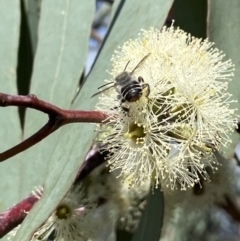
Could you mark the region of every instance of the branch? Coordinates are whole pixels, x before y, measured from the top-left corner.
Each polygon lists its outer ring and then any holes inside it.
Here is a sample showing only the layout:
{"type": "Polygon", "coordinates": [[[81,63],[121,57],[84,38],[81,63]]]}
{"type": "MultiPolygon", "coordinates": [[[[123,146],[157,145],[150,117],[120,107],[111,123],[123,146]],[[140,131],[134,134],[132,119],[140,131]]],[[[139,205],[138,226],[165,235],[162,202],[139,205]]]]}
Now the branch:
{"type": "Polygon", "coordinates": [[[97,167],[106,161],[107,155],[110,154],[106,151],[102,152],[101,150],[100,152],[100,147],[102,147],[107,144],[99,143],[97,144],[92,146],[90,150],[88,152],[79,170],[75,179],[74,184],[75,185],[79,182],[83,180],[87,175],[97,167]]]}
{"type": "Polygon", "coordinates": [[[30,137],[21,143],[2,153],[0,153],[0,162],[1,162],[22,152],[31,147],[42,140],[62,126],[67,124],[83,122],[88,123],[101,123],[108,118],[107,114],[99,111],[65,110],[57,107],[51,104],[46,102],[39,99],[34,95],[20,96],[22,95],[11,95],[0,93],[0,107],[4,107],[13,106],[31,108],[37,110],[46,114],[48,114],[49,118],[48,122],[38,131],[30,137]]]}
{"type": "Polygon", "coordinates": [[[39,199],[36,195],[32,194],[11,208],[0,214],[0,238],[1,238],[9,232],[20,224],[22,223],[22,222],[25,218],[27,214],[32,208],[33,206],[39,199]]]}

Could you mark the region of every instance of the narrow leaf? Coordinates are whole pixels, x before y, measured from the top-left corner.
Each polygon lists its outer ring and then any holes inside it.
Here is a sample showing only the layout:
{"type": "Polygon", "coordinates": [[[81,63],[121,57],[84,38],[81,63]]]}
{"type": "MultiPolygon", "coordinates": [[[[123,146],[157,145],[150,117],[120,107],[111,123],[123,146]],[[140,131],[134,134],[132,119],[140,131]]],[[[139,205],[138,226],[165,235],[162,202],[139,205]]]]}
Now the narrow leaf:
{"type": "MultiPolygon", "coordinates": [[[[90,32],[91,22],[93,17],[94,5],[92,1],[83,7],[77,2],[68,0],[61,0],[57,5],[51,1],[43,1],[41,8],[41,19],[39,27],[39,39],[38,46],[34,63],[34,67],[32,76],[30,93],[44,100],[66,109],[70,108],[70,104],[76,89],[78,81],[84,66],[87,53],[87,45],[90,32]]],[[[23,162],[24,168],[22,171],[21,188],[21,192],[25,197],[33,187],[44,183],[47,174],[48,162],[57,143],[60,132],[58,131],[41,143],[26,151],[21,161],[23,162]]],[[[24,132],[24,140],[43,126],[47,120],[47,116],[32,110],[27,110],[24,132]]]]}
{"type": "MultiPolygon", "coordinates": [[[[31,77],[32,71],[33,59],[33,55],[30,37],[30,33],[28,24],[27,15],[26,9],[23,0],[21,0],[21,16],[20,35],[19,44],[18,57],[17,78],[18,93],[21,95],[27,95],[29,90],[29,85],[31,77]]],[[[20,115],[21,125],[23,129],[24,123],[25,108],[20,108],[20,115]]]]}
{"type": "MultiPolygon", "coordinates": [[[[1,58],[0,71],[0,92],[15,94],[17,94],[16,75],[18,48],[19,37],[20,15],[20,0],[2,0],[0,6],[0,14],[1,18],[0,25],[0,34],[1,38],[0,43],[0,54],[1,58]]],[[[19,158],[15,157],[10,160],[0,163],[0,175],[1,179],[0,184],[0,211],[6,210],[20,200],[20,196],[18,190],[20,178],[19,171],[20,167],[19,158]]],[[[1,143],[0,148],[0,152],[2,152],[21,141],[22,133],[19,119],[18,110],[17,108],[0,108],[0,137],[1,143]]],[[[5,237],[0,240],[7,240],[7,238],[5,237]]]]}
{"type": "Polygon", "coordinates": [[[28,18],[27,17],[30,32],[31,46],[34,54],[35,54],[37,46],[38,38],[38,27],[40,14],[41,8],[41,0],[23,0],[28,18]]]}
{"type": "Polygon", "coordinates": [[[163,224],[164,206],[163,192],[158,189],[153,191],[155,192],[153,194],[150,190],[150,192],[147,199],[147,204],[142,217],[141,221],[135,234],[132,240],[133,241],[159,241],[161,233],[161,228],[163,224]]]}
{"type": "MultiPolygon", "coordinates": [[[[0,10],[1,21],[0,22],[0,37],[1,35],[0,48],[1,63],[0,66],[0,92],[15,94],[17,94],[16,77],[17,58],[18,50],[19,31],[20,19],[20,1],[12,0],[1,1],[0,10]]],[[[1,163],[0,172],[1,179],[0,186],[1,197],[0,198],[0,210],[3,210],[12,205],[20,198],[18,192],[13,190],[17,190],[19,182],[19,175],[18,171],[20,167],[18,160],[18,158],[12,158],[11,160],[1,163]]],[[[0,108],[0,127],[1,125],[0,134],[1,143],[0,150],[2,152],[21,141],[21,130],[17,108],[0,108]]]]}
{"type": "Polygon", "coordinates": [[[184,0],[182,1],[174,1],[173,7],[172,10],[172,16],[176,22],[174,25],[178,26],[185,31],[196,37],[202,38],[206,38],[207,30],[206,32],[207,6],[207,0],[198,0],[194,1],[190,0],[184,0]]]}
{"type": "MultiPolygon", "coordinates": [[[[239,108],[240,96],[239,92],[240,88],[240,56],[238,51],[240,43],[240,30],[239,26],[240,18],[240,0],[234,0],[229,1],[221,0],[215,1],[213,0],[209,0],[208,3],[209,7],[208,20],[208,36],[211,41],[215,42],[216,47],[223,51],[226,55],[226,59],[232,59],[232,61],[235,65],[235,75],[232,80],[229,84],[229,92],[233,95],[232,99],[238,100],[238,103],[232,103],[232,108],[238,108],[237,114],[240,115],[239,108]]],[[[235,132],[232,136],[232,142],[230,146],[225,151],[225,156],[230,158],[233,154],[235,145],[239,142],[239,134],[235,132]]]]}
{"type": "Polygon", "coordinates": [[[111,15],[111,19],[113,19],[116,12],[120,3],[126,1],[124,0],[114,0],[114,3],[112,4],[111,15]]]}
{"type": "MultiPolygon", "coordinates": [[[[70,104],[75,93],[76,88],[84,66],[87,53],[88,40],[90,35],[90,30],[95,8],[95,1],[88,1],[82,4],[78,1],[64,0],[53,1],[43,0],[41,7],[41,14],[39,26],[38,44],[34,64],[31,87],[30,93],[34,94],[43,99],[66,109],[70,108],[70,104]]],[[[21,161],[22,165],[21,194],[24,196],[37,185],[43,184],[48,177],[50,181],[44,188],[43,200],[46,210],[38,211],[38,215],[29,216],[17,234],[16,240],[29,240],[33,231],[44,221],[66,192],[73,180],[69,176],[75,171],[75,167],[79,162],[75,155],[69,160],[69,152],[73,147],[70,141],[72,132],[67,130],[70,127],[64,127],[49,137],[41,143],[25,152],[21,161]],[[53,156],[53,151],[60,141],[64,147],[53,156]],[[57,186],[64,188],[63,192],[58,190],[57,186]],[[59,173],[64,175],[59,179],[59,173]],[[49,195],[53,190],[53,196],[49,195]],[[54,178],[56,172],[58,176],[54,178]],[[50,159],[54,162],[50,163],[50,159]]],[[[24,138],[26,138],[40,128],[47,120],[47,116],[32,110],[27,110],[24,138]]],[[[76,142],[76,146],[81,144],[76,142]]]]}

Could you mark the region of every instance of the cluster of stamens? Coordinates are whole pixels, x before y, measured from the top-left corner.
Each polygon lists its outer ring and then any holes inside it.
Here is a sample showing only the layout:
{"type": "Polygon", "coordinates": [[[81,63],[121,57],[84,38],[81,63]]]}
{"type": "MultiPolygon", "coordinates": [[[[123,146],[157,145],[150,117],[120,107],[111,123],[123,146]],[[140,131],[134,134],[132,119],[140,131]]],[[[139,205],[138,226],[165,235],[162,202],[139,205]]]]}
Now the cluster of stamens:
{"type": "Polygon", "coordinates": [[[216,171],[217,160],[214,153],[220,149],[220,143],[226,146],[230,141],[229,134],[236,124],[235,110],[228,107],[233,103],[230,99],[231,95],[226,92],[228,83],[221,80],[229,81],[233,75],[233,66],[230,60],[222,62],[223,54],[216,49],[211,48],[213,44],[207,41],[202,41],[191,37],[181,30],[174,30],[172,26],[170,29],[164,28],[162,32],[152,29],[144,32],[140,38],[126,42],[121,49],[113,58],[113,68],[112,75],[115,76],[120,73],[127,61],[131,70],[145,55],[149,56],[141,67],[134,74],[141,77],[149,86],[150,94],[146,95],[143,90],[142,98],[134,102],[121,104],[114,89],[104,94],[100,99],[98,109],[106,112],[110,109],[115,111],[109,112],[110,116],[108,123],[100,126],[99,133],[106,133],[102,141],[108,144],[102,148],[110,151],[108,162],[111,170],[121,169],[120,175],[132,176],[132,185],[141,185],[147,180],[152,180],[156,186],[160,184],[164,186],[168,186],[172,189],[178,188],[185,189],[199,183],[200,177],[205,180],[210,179],[206,170],[207,166],[216,171]]]}
{"type": "Polygon", "coordinates": [[[146,132],[146,128],[143,124],[139,123],[130,123],[129,127],[129,131],[124,134],[124,136],[127,140],[128,138],[130,139],[137,145],[139,144],[143,144],[145,141],[146,132]]]}

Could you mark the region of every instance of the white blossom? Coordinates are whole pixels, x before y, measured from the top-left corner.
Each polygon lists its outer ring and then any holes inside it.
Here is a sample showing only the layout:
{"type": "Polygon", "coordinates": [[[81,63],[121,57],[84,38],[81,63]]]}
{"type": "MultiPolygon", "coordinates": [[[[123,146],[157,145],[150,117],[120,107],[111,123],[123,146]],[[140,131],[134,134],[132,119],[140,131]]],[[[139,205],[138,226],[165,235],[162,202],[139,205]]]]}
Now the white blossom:
{"type": "Polygon", "coordinates": [[[81,185],[76,186],[78,187],[72,187],[68,193],[65,197],[56,208],[54,212],[50,216],[43,224],[42,226],[37,229],[32,238],[31,241],[35,241],[39,240],[46,241],[51,237],[53,241],[66,241],[64,240],[73,241],[86,241],[88,236],[93,232],[94,234],[94,229],[90,230],[91,225],[89,224],[89,220],[90,220],[94,211],[94,207],[86,204],[86,202],[83,198],[83,193],[81,185]]]}
{"type": "Polygon", "coordinates": [[[118,171],[109,172],[109,168],[102,164],[91,172],[89,176],[88,198],[91,202],[98,203],[98,207],[95,215],[99,216],[99,219],[101,219],[102,227],[100,231],[98,236],[103,238],[101,240],[109,240],[101,234],[106,233],[105,231],[107,228],[109,234],[114,233],[117,228],[124,229],[133,232],[137,227],[143,210],[145,206],[144,198],[146,197],[149,191],[150,187],[150,183],[146,183],[146,184],[140,187],[128,189],[128,179],[116,178],[118,171]]]}
{"type": "Polygon", "coordinates": [[[211,171],[208,172],[211,180],[209,181],[202,180],[192,188],[187,189],[185,192],[179,191],[181,190],[176,190],[173,192],[168,189],[163,190],[164,192],[164,198],[165,202],[164,209],[165,210],[164,215],[165,222],[172,219],[174,210],[178,208],[183,208],[194,211],[202,210],[206,210],[212,207],[217,204],[226,204],[226,197],[230,198],[234,197],[235,186],[237,182],[236,171],[236,165],[233,160],[229,161],[222,157],[217,152],[217,158],[219,162],[218,170],[215,174],[211,171]]]}
{"type": "Polygon", "coordinates": [[[184,190],[188,187],[192,187],[199,182],[201,177],[206,180],[210,179],[205,168],[217,169],[217,161],[214,154],[215,150],[219,150],[222,145],[226,146],[230,141],[229,134],[234,128],[236,124],[235,110],[230,108],[231,96],[227,91],[228,83],[233,75],[233,65],[231,60],[223,61],[224,54],[214,47],[212,42],[192,37],[180,29],[176,29],[172,26],[161,31],[155,29],[143,30],[137,39],[128,41],[116,52],[112,59],[113,65],[111,73],[114,86],[107,91],[103,92],[98,104],[97,109],[109,114],[109,119],[98,127],[100,140],[107,144],[101,149],[109,151],[108,164],[111,170],[120,169],[120,176],[131,175],[131,186],[139,186],[148,181],[157,186],[160,184],[174,189],[179,187],[184,190]],[[140,99],[134,102],[128,102],[120,103],[115,87],[119,87],[114,79],[127,67],[126,71],[130,73],[145,56],[144,62],[134,72],[132,77],[136,80],[140,75],[150,87],[150,92],[147,96],[147,88],[143,88],[143,93],[140,99]]]}

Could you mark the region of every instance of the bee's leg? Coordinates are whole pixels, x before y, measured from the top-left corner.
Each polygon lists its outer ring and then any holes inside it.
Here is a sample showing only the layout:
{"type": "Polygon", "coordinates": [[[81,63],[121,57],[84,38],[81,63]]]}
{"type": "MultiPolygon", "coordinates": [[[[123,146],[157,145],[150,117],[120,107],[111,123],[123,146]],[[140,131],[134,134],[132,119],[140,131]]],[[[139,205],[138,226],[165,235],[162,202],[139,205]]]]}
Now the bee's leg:
{"type": "Polygon", "coordinates": [[[142,85],[142,88],[147,88],[146,98],[147,97],[148,97],[150,93],[150,88],[149,84],[146,83],[142,85]]]}
{"type": "Polygon", "coordinates": [[[121,97],[123,96],[120,95],[117,95],[118,100],[120,100],[120,105],[125,102],[127,101],[121,97]]]}
{"type": "Polygon", "coordinates": [[[126,107],[121,105],[122,110],[127,113],[129,114],[129,108],[126,107]]]}
{"type": "Polygon", "coordinates": [[[144,80],[140,75],[138,78],[138,82],[141,83],[145,82],[144,81],[144,80]]]}
{"type": "Polygon", "coordinates": [[[120,106],[124,112],[128,114],[129,117],[129,108],[125,106],[122,105],[124,101],[121,100],[120,106]]]}
{"type": "Polygon", "coordinates": [[[122,97],[121,95],[117,95],[117,97],[120,101],[120,106],[124,112],[128,113],[128,117],[129,115],[129,108],[126,107],[122,105],[125,101],[122,97]]]}
{"type": "MultiPolygon", "coordinates": [[[[129,112],[129,108],[126,107],[121,104],[123,103],[120,103],[120,106],[123,111],[128,113],[129,112]]],[[[119,108],[117,106],[113,106],[115,107],[111,108],[111,110],[116,110],[119,108]]]]}

